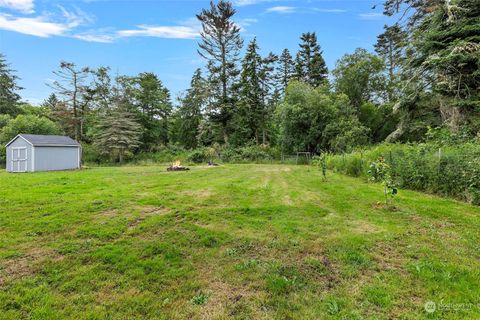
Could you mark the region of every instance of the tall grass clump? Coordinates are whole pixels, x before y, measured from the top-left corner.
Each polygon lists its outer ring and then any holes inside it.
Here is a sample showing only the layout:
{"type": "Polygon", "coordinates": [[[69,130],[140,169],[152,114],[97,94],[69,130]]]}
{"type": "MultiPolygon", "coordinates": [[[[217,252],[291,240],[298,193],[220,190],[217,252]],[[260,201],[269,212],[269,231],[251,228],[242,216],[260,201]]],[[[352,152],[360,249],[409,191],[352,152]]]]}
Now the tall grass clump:
{"type": "Polygon", "coordinates": [[[356,177],[368,177],[369,164],[382,157],[390,167],[392,176],[399,183],[399,187],[422,191],[452,197],[475,204],[480,204],[480,144],[472,142],[453,145],[439,145],[431,142],[419,144],[386,144],[378,145],[370,149],[358,151],[347,154],[330,155],[327,160],[327,166],[331,170],[356,177]]]}

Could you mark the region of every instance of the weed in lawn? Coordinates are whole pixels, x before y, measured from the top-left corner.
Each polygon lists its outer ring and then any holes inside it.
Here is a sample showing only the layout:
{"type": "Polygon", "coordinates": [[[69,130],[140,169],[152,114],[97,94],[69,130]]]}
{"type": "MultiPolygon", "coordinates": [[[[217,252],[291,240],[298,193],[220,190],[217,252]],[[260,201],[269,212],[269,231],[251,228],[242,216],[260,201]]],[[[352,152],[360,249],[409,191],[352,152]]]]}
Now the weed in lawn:
{"type": "Polygon", "coordinates": [[[195,304],[196,305],[202,305],[206,304],[210,296],[210,294],[201,293],[195,296],[191,299],[191,303],[195,304]]]}

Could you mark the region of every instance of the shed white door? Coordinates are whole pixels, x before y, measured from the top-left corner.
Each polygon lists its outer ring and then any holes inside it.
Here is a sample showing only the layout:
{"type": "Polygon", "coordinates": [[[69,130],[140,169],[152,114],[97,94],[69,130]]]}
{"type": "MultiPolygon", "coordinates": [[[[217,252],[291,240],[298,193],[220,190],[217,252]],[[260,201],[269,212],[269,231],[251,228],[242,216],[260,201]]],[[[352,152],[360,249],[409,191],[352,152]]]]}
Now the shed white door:
{"type": "Polygon", "coordinates": [[[27,170],[27,148],[23,147],[18,147],[20,148],[12,148],[12,159],[11,163],[12,167],[11,167],[13,172],[26,172],[27,170]]]}

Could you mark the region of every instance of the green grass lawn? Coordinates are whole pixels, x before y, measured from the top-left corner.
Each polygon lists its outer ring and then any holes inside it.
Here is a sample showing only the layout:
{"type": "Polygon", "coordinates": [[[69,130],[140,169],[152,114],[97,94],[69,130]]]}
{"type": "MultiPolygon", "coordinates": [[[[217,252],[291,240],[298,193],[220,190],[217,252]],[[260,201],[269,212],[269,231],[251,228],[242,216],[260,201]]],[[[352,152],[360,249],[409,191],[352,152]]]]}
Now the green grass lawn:
{"type": "Polygon", "coordinates": [[[213,168],[195,167],[189,172],[166,173],[164,167],[133,167],[99,168],[74,172],[15,174],[0,173],[0,319],[273,319],[472,319],[480,317],[480,208],[455,201],[401,189],[396,201],[397,211],[390,211],[374,205],[383,198],[381,186],[340,175],[330,175],[325,183],[318,169],[306,166],[260,165],[227,165],[213,168]],[[423,307],[430,300],[436,303],[437,311],[428,314],[423,307]]]}

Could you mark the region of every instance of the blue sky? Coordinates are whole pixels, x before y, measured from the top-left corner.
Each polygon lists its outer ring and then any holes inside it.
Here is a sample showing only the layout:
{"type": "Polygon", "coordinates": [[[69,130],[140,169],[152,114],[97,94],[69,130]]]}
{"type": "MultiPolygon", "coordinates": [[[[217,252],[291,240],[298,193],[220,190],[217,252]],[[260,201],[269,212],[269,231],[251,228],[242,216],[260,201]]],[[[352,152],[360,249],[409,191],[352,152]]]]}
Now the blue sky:
{"type": "MultiPolygon", "coordinates": [[[[21,94],[24,99],[33,103],[41,102],[52,90],[46,85],[54,78],[52,71],[57,70],[60,60],[73,62],[80,66],[110,66],[115,73],[131,75],[146,71],[155,72],[171,91],[173,97],[187,88],[193,71],[205,65],[196,52],[199,27],[194,15],[209,4],[208,0],[85,0],[72,1],[36,0],[0,0],[0,52],[5,54],[12,67],[20,78],[21,94]]],[[[382,32],[384,24],[392,23],[389,18],[382,16],[381,0],[232,0],[238,12],[234,20],[242,27],[242,35],[247,43],[255,35],[264,55],[271,51],[278,54],[286,47],[293,53],[297,52],[299,37],[302,32],[312,31],[316,32],[328,66],[332,70],[336,60],[346,53],[353,52],[357,46],[372,50],[377,35],[382,32]]]]}

